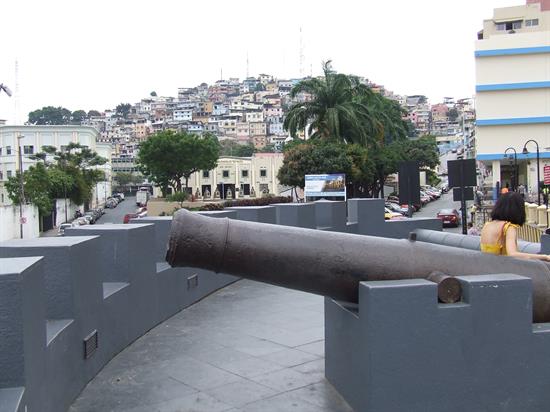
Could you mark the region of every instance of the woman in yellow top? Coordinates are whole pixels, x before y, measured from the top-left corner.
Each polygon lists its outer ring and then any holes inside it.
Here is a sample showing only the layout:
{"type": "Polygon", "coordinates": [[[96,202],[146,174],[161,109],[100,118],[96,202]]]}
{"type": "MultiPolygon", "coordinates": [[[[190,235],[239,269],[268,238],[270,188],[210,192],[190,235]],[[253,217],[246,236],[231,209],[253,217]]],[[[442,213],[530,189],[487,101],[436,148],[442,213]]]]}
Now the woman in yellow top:
{"type": "Polygon", "coordinates": [[[550,261],[550,255],[524,253],[517,250],[517,228],[525,223],[526,219],[524,200],[521,195],[515,192],[509,192],[500,196],[493,209],[491,215],[491,221],[485,224],[481,232],[481,239],[480,247],[482,252],[500,255],[506,255],[518,258],[535,259],[546,261],[550,261]]]}

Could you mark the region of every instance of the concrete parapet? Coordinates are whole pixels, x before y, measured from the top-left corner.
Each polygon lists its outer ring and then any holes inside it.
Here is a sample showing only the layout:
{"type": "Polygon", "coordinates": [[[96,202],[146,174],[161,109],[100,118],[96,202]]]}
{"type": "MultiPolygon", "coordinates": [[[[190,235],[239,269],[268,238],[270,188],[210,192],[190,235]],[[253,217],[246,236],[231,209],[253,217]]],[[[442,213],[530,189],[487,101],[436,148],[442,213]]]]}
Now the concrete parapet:
{"type": "Polygon", "coordinates": [[[384,220],[384,199],[348,199],[348,219],[350,223],[357,223],[356,231],[350,228],[350,233],[355,233],[365,235],[377,236],[393,238],[406,238],[409,232],[415,229],[424,229],[437,230],[441,231],[442,227],[441,220],[437,219],[417,218],[398,220],[384,220]]]}
{"type": "Polygon", "coordinates": [[[231,207],[224,209],[230,211],[236,211],[236,219],[240,220],[275,224],[277,223],[277,217],[276,208],[273,206],[259,206],[249,207],[244,206],[240,207],[231,207]]]}
{"type": "Polygon", "coordinates": [[[545,411],[550,401],[547,380],[550,355],[550,329],[547,324],[532,325],[531,280],[515,275],[497,275],[459,277],[463,290],[463,301],[455,304],[437,304],[436,284],[425,280],[408,280],[373,282],[364,282],[360,285],[359,304],[352,306],[326,299],[325,303],[326,365],[326,377],[355,410],[372,412],[393,411],[423,412],[428,411],[545,411]]]}
{"type": "Polygon", "coordinates": [[[315,209],[315,224],[317,229],[341,232],[347,232],[347,206],[345,201],[336,201],[320,200],[313,202],[315,209]]]}
{"type": "Polygon", "coordinates": [[[0,258],[0,411],[24,411],[26,404],[31,410],[40,410],[40,400],[43,395],[43,380],[45,376],[46,356],[46,318],[44,296],[44,262],[42,257],[24,257],[20,258],[0,258]]]}
{"type": "Polygon", "coordinates": [[[281,203],[272,205],[276,210],[276,222],[278,225],[299,227],[314,229],[316,228],[315,203],[281,203]]]}

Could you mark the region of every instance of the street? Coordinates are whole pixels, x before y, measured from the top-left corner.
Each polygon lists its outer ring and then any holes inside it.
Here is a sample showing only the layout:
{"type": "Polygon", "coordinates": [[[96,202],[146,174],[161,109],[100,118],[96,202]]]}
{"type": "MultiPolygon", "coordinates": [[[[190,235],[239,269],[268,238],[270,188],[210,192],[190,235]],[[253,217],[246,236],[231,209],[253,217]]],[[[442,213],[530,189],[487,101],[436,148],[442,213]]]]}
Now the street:
{"type": "Polygon", "coordinates": [[[104,209],[105,213],[99,220],[96,224],[117,223],[123,224],[124,215],[130,213],[134,213],[137,209],[135,196],[126,196],[124,201],[118,204],[116,208],[112,209],[104,209]]]}
{"type": "MultiPolygon", "coordinates": [[[[446,208],[455,209],[460,212],[460,202],[454,202],[452,196],[452,191],[449,192],[444,194],[443,193],[440,199],[431,202],[426,205],[418,212],[413,215],[413,217],[434,218],[436,217],[438,211],[446,208]]],[[[444,228],[443,230],[447,232],[458,233],[462,233],[462,227],[460,226],[456,228],[444,228]]],[[[466,202],[467,209],[471,206],[472,202],[466,202]]]]}

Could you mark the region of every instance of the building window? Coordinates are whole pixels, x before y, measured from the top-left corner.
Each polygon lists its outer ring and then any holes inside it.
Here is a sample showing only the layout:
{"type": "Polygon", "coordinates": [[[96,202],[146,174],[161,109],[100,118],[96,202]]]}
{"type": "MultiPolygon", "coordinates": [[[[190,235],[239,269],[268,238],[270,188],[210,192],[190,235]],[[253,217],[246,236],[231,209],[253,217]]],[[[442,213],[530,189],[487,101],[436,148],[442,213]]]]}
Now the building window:
{"type": "Polygon", "coordinates": [[[227,178],[229,177],[229,171],[227,170],[223,170],[222,173],[222,177],[227,178]]]}
{"type": "Polygon", "coordinates": [[[0,146],[0,157],[2,154],[2,149],[0,146]]]}
{"type": "Polygon", "coordinates": [[[525,26],[527,27],[538,26],[539,24],[539,20],[537,19],[527,19],[529,20],[525,20],[525,26]]]}
{"type": "Polygon", "coordinates": [[[521,29],[522,25],[522,22],[520,21],[516,21],[518,22],[513,22],[512,25],[512,29],[516,30],[517,29],[521,29]]]}
{"type": "Polygon", "coordinates": [[[261,169],[260,172],[260,177],[267,177],[267,170],[265,169],[261,169]]]}
{"type": "Polygon", "coordinates": [[[6,146],[6,155],[10,155],[12,154],[11,151],[11,146],[6,146]]]}
{"type": "Polygon", "coordinates": [[[34,154],[34,146],[30,145],[25,145],[24,148],[24,154],[26,155],[30,155],[34,154]]]}
{"type": "Polygon", "coordinates": [[[8,179],[12,177],[12,172],[13,171],[9,170],[7,172],[7,177],[8,179]]]}
{"type": "Polygon", "coordinates": [[[205,169],[202,173],[202,177],[206,179],[210,177],[210,172],[206,170],[205,169]]]}
{"type": "Polygon", "coordinates": [[[241,173],[242,177],[244,178],[248,177],[248,170],[242,170],[241,173]]]}

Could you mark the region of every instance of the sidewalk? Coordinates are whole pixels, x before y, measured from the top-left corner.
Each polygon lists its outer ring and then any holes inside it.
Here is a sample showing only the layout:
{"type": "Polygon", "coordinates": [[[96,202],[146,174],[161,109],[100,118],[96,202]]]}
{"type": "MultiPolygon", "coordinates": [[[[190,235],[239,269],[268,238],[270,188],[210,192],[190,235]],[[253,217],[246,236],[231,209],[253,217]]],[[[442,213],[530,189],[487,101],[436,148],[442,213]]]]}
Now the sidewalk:
{"type": "Polygon", "coordinates": [[[244,412],[290,412],[352,412],[351,408],[346,404],[324,377],[324,306],[322,297],[246,280],[242,280],[221,290],[176,315],[150,331],[119,354],[92,380],[72,406],[70,412],[112,411],[123,412],[202,412],[244,412]]]}

